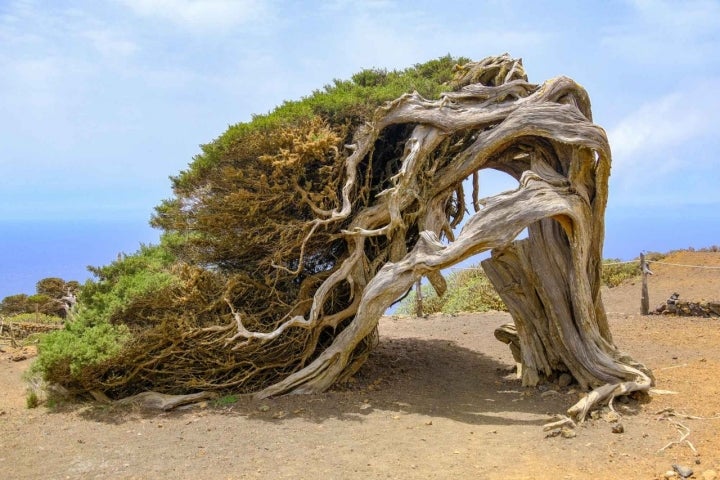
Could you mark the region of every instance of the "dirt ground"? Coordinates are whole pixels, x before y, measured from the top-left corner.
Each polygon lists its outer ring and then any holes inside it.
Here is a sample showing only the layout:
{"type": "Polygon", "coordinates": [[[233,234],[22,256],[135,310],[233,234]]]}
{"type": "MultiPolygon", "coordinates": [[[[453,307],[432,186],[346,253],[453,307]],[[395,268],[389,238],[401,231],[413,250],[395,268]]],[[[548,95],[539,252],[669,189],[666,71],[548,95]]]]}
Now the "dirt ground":
{"type": "MultiPolygon", "coordinates": [[[[304,479],[433,479],[456,478],[501,479],[660,479],[675,463],[693,469],[695,478],[711,479],[720,472],[720,319],[639,316],[640,286],[638,282],[603,291],[616,345],[654,370],[658,389],[677,393],[653,393],[649,398],[615,403],[621,419],[610,423],[607,413],[576,428],[574,437],[550,436],[541,428],[555,413],[562,413],[583,394],[572,387],[545,386],[524,389],[510,372],[512,357],[507,347],[494,339],[493,329],[511,319],[504,313],[472,314],[418,318],[387,317],[380,322],[381,344],[351,384],[322,395],[292,396],[256,402],[246,398],[224,405],[211,402],[185,411],[167,413],[89,404],[26,409],[26,388],[20,377],[32,359],[12,361],[23,352],[3,345],[0,355],[0,479],[203,479],[281,478],[304,479]],[[625,428],[623,434],[611,431],[618,422],[625,428]],[[686,442],[669,445],[687,432],[686,442]]],[[[675,290],[686,300],[720,300],[720,270],[705,270],[654,264],[650,283],[651,307],[658,307],[675,290]]],[[[681,252],[666,258],[666,262],[720,267],[720,253],[681,252]]]]}

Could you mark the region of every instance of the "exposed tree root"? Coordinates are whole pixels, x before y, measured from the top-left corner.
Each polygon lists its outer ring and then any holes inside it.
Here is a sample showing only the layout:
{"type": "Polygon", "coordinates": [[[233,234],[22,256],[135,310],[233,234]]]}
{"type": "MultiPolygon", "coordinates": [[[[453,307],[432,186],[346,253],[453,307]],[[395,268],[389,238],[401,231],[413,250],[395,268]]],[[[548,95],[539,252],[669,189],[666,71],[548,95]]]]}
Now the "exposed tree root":
{"type": "Polygon", "coordinates": [[[693,444],[688,439],[691,433],[691,429],[678,421],[671,418],[672,417],[676,417],[697,420],[713,420],[720,419],[720,415],[708,417],[695,416],[677,412],[672,408],[666,408],[656,413],[657,415],[661,415],[661,419],[667,421],[677,429],[680,434],[680,439],[670,442],[657,451],[658,454],[675,445],[687,444],[694,454],[698,454],[697,450],[693,444]]]}
{"type": "Polygon", "coordinates": [[[115,405],[135,405],[150,409],[156,409],[166,411],[172,410],[178,407],[196,403],[216,398],[217,394],[210,392],[201,392],[193,394],[177,395],[169,395],[151,391],[147,391],[128,397],[122,399],[114,402],[115,405]]]}
{"type": "Polygon", "coordinates": [[[624,382],[616,384],[608,384],[594,389],[568,410],[569,415],[578,421],[583,421],[586,417],[589,411],[607,401],[612,411],[612,401],[616,396],[623,395],[627,395],[634,392],[648,392],[653,383],[651,379],[643,373],[638,371],[638,381],[624,382]]]}

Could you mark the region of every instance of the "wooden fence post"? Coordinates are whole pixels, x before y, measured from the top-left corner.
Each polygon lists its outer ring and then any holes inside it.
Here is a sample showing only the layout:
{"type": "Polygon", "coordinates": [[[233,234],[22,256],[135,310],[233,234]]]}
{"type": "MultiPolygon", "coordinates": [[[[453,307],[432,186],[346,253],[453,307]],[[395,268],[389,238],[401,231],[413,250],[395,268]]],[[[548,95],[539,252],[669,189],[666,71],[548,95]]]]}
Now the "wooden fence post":
{"type": "Polygon", "coordinates": [[[418,279],[415,286],[416,290],[416,317],[421,318],[423,315],[423,302],[421,286],[421,279],[418,279]]]}
{"type": "Polygon", "coordinates": [[[647,266],[644,253],[640,253],[640,264],[642,279],[641,302],[641,315],[649,315],[649,297],[647,281],[647,277],[649,272],[650,272],[647,266]]]}

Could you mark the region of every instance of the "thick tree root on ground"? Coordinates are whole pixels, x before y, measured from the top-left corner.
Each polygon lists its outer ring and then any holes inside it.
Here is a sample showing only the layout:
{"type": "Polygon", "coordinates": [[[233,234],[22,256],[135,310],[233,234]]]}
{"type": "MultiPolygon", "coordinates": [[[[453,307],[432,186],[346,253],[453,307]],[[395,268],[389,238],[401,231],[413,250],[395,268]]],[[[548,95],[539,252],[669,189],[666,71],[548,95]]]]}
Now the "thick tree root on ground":
{"type": "Polygon", "coordinates": [[[96,393],[96,400],[104,401],[102,402],[120,406],[137,406],[147,409],[169,411],[184,406],[190,405],[217,398],[217,394],[213,392],[200,392],[192,394],[176,395],[165,394],[152,391],[147,391],[115,401],[99,398],[96,393]]]}

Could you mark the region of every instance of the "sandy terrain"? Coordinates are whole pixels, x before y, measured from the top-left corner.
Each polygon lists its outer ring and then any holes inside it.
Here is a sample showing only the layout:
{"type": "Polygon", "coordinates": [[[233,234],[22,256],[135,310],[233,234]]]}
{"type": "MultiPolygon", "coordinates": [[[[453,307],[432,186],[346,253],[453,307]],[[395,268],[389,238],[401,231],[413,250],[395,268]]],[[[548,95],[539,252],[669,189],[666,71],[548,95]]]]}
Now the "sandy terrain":
{"type": "MultiPolygon", "coordinates": [[[[212,403],[181,412],[163,413],[87,404],[27,409],[21,374],[32,360],[11,361],[18,352],[4,345],[0,354],[0,479],[104,479],[207,478],[378,479],[474,478],[483,479],[660,479],[675,463],[694,469],[694,478],[709,478],[720,469],[720,319],[638,316],[640,289],[638,282],[603,291],[617,345],[654,370],[658,389],[678,392],[615,404],[621,416],[615,423],[602,416],[577,427],[574,438],[548,437],[541,427],[553,414],[563,412],[583,394],[570,387],[523,388],[509,371],[513,360],[507,347],[494,339],[492,331],[511,317],[503,313],[433,316],[426,319],[387,317],[381,321],[381,344],[352,383],[323,395],[292,396],[263,401],[244,399],[223,406],[212,403]],[[679,438],[689,428],[688,441],[662,448],[679,438]],[[611,431],[618,422],[624,427],[624,434],[611,431]]],[[[720,300],[720,270],[704,270],[655,264],[650,282],[651,307],[659,306],[674,290],[687,300],[720,300]]],[[[664,260],[671,263],[720,266],[720,253],[681,252],[664,260]]]]}

